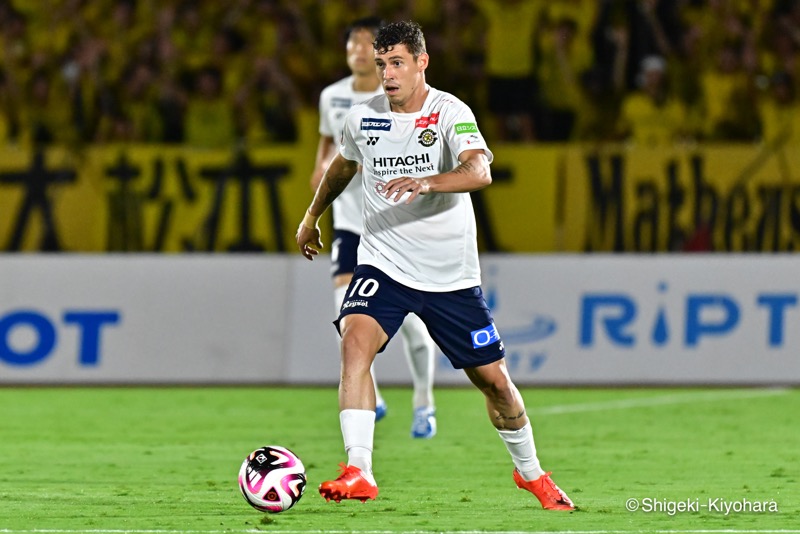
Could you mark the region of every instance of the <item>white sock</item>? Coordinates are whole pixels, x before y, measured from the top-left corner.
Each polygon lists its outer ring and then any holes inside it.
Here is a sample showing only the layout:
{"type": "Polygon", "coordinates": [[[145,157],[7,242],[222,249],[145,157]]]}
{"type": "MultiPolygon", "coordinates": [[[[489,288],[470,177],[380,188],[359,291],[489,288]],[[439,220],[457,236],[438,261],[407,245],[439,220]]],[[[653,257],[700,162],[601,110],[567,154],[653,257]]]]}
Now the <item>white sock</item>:
{"type": "MultiPolygon", "coordinates": [[[[334,288],[334,301],[336,305],[336,315],[338,318],[341,308],[348,287],[348,285],[344,285],[334,288]]],[[[372,376],[375,392],[376,404],[382,404],[384,401],[378,387],[373,365],[370,369],[372,376]]],[[[338,340],[341,348],[341,339],[339,336],[338,340]]]]}
{"type": "Polygon", "coordinates": [[[541,468],[537,455],[531,426],[530,422],[522,428],[517,430],[497,430],[511,456],[515,466],[525,480],[529,481],[537,479],[545,473],[541,468]]]}
{"type": "Polygon", "coordinates": [[[372,457],[375,422],[375,412],[370,410],[347,409],[340,411],[340,421],[345,450],[348,456],[348,464],[357,467],[363,471],[368,480],[374,483],[372,472],[372,457]]]}
{"type": "Polygon", "coordinates": [[[414,408],[425,407],[434,408],[433,388],[435,355],[435,344],[428,334],[426,326],[419,317],[412,313],[407,315],[400,329],[403,339],[405,351],[412,377],[414,389],[413,402],[414,408]]]}

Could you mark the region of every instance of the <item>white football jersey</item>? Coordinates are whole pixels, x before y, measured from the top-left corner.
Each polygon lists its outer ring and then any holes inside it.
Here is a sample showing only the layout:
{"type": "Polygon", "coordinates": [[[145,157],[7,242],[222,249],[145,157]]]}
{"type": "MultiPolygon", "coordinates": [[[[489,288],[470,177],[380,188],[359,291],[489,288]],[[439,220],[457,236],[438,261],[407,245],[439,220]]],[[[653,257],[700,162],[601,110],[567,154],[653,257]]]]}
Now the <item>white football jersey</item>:
{"type": "MultiPolygon", "coordinates": [[[[353,89],[354,76],[349,76],[326,87],[321,93],[319,101],[319,110],[320,118],[319,133],[323,136],[332,137],[337,145],[340,141],[346,115],[353,104],[361,102],[374,96],[384,94],[380,83],[375,91],[367,92],[358,92],[353,89]]],[[[362,199],[360,174],[358,174],[349,185],[333,203],[333,225],[335,229],[346,230],[360,235],[362,231],[362,199]]]]}
{"type": "Polygon", "coordinates": [[[418,196],[409,204],[405,204],[405,197],[398,202],[384,197],[383,186],[390,180],[401,176],[424,177],[449,171],[458,166],[458,155],[465,150],[482,149],[491,163],[493,156],[479,130],[474,115],[468,106],[451,94],[428,87],[429,93],[421,111],[414,113],[393,113],[386,96],[375,97],[353,107],[347,116],[340,149],[342,157],[363,164],[364,229],[358,251],[358,262],[375,266],[401,284],[419,290],[437,292],[452,291],[480,285],[480,277],[474,211],[469,193],[434,193],[418,196]]]}

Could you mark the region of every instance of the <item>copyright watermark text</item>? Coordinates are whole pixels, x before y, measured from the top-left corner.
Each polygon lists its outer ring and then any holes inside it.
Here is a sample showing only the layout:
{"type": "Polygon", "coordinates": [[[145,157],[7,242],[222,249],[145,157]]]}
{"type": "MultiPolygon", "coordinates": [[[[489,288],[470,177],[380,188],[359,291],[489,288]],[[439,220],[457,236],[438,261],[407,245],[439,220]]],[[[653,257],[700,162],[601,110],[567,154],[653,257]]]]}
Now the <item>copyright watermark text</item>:
{"type": "Polygon", "coordinates": [[[779,513],[778,503],[774,499],[764,500],[755,500],[747,498],[736,499],[716,498],[689,498],[681,500],[647,497],[642,498],[630,498],[626,500],[625,505],[626,509],[631,512],[654,513],[661,513],[672,516],[677,514],[690,513],[712,513],[726,515],[745,513],[779,513]]]}

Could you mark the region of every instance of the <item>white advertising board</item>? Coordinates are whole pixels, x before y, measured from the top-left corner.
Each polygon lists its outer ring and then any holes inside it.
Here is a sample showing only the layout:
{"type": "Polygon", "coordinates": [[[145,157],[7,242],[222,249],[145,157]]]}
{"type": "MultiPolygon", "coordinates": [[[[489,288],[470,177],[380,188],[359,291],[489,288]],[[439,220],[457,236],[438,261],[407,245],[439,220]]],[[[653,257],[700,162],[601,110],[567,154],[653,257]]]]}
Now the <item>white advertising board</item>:
{"type": "Polygon", "coordinates": [[[31,383],[155,383],[280,382],[285,375],[286,285],[289,265],[288,261],[244,261],[230,256],[56,256],[8,255],[0,257],[0,382],[31,383]]]}
{"type": "MultiPolygon", "coordinates": [[[[108,256],[0,255],[0,383],[222,383],[336,384],[340,374],[328,257],[310,263],[298,256],[266,255],[108,256]]],[[[680,384],[800,384],[800,257],[789,255],[624,255],[514,256],[488,255],[482,259],[484,289],[507,353],[507,362],[516,383],[529,385],[680,384]]],[[[375,364],[378,377],[383,384],[409,384],[410,378],[400,339],[394,339],[375,364]]],[[[467,384],[467,379],[439,354],[436,367],[437,384],[467,384]]]]}
{"type": "Polygon", "coordinates": [[[483,286],[507,351],[508,363],[514,377],[522,383],[585,384],[745,384],[798,383],[800,379],[800,257],[789,255],[670,255],[648,256],[630,255],[608,256],[584,256],[486,257],[483,263],[483,286]]]}

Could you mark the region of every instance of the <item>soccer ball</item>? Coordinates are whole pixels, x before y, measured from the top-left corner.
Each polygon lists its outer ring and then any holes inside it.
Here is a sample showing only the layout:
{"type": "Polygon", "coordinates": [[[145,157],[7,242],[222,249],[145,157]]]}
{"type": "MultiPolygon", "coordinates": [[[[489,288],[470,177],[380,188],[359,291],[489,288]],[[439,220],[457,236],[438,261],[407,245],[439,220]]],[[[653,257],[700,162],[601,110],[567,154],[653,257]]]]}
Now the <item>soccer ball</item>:
{"type": "Polygon", "coordinates": [[[276,513],[288,510],[298,502],[304,493],[307,481],[304,466],[299,457],[287,448],[271,445],[257,449],[247,456],[241,466],[238,479],[240,490],[245,499],[252,507],[263,512],[276,513]]]}

